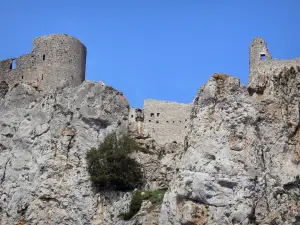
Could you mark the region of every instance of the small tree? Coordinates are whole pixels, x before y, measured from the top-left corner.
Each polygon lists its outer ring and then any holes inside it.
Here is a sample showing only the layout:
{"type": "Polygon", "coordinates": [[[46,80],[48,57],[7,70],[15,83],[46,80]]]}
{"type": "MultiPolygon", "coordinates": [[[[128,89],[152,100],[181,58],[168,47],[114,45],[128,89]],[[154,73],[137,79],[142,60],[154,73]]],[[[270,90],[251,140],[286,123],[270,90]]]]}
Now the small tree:
{"type": "Polygon", "coordinates": [[[140,150],[138,143],[127,135],[124,135],[119,138],[118,139],[116,133],[112,133],[107,136],[98,148],[93,148],[88,151],[86,156],[88,167],[88,171],[90,175],[90,179],[98,190],[104,189],[115,190],[130,190],[135,188],[142,184],[142,179],[143,177],[141,169],[140,164],[130,157],[130,153],[140,150]]]}

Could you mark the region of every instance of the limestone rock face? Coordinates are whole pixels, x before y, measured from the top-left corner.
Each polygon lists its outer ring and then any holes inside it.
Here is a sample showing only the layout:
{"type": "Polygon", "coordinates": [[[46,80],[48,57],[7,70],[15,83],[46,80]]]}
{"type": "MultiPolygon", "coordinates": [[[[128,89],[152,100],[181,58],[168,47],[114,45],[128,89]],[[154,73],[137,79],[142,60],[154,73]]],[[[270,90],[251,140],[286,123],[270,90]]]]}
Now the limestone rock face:
{"type": "Polygon", "coordinates": [[[113,131],[126,132],[129,106],[127,99],[119,92],[101,82],[97,83],[86,81],[76,88],[69,88],[45,95],[40,94],[36,88],[25,84],[17,85],[3,95],[3,99],[0,98],[0,203],[0,224],[91,224],[92,219],[98,208],[98,196],[92,190],[86,168],[85,154],[87,150],[98,145],[108,133],[113,131]]]}
{"type": "Polygon", "coordinates": [[[298,224],[300,220],[299,186],[300,182],[299,175],[300,152],[299,147],[300,134],[299,129],[299,97],[300,73],[294,69],[289,69],[269,77],[266,81],[264,88],[257,90],[241,85],[238,78],[220,74],[214,74],[210,80],[200,89],[195,99],[191,115],[192,122],[186,142],[185,151],[180,161],[180,169],[171,183],[169,191],[166,193],[160,216],[160,223],[165,225],[178,224],[192,225],[201,224],[298,224]]]}
{"type": "Polygon", "coordinates": [[[99,144],[107,134],[113,131],[128,132],[128,122],[129,104],[122,94],[101,82],[97,83],[86,81],[78,87],[61,90],[54,93],[42,94],[34,86],[19,84],[8,90],[4,84],[0,100],[0,212],[1,224],[63,224],[148,225],[158,224],[162,225],[247,224],[282,224],[287,225],[300,223],[300,143],[300,114],[299,108],[300,68],[288,68],[270,75],[261,75],[264,82],[252,83],[247,87],[241,84],[238,78],[222,74],[214,74],[206,84],[200,88],[194,99],[190,117],[191,123],[184,144],[170,143],[160,146],[150,136],[138,141],[146,150],[132,155],[142,165],[145,176],[145,189],[168,189],[161,207],[153,206],[150,201],[144,201],[141,210],[129,221],[122,220],[118,215],[128,210],[132,193],[116,192],[108,192],[94,193],[86,169],[85,155],[87,150],[99,144]]]}

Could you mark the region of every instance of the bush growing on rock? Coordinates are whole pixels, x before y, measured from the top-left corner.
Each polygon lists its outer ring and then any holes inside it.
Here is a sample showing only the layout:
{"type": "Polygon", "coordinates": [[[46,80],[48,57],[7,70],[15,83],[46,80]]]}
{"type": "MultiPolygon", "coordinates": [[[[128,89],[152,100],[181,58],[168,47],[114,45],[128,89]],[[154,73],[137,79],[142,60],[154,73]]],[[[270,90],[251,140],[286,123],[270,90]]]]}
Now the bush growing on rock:
{"type": "Polygon", "coordinates": [[[135,215],[138,213],[142,205],[143,200],[149,200],[154,207],[156,207],[162,204],[166,190],[137,190],[133,192],[131,201],[129,209],[129,211],[125,213],[121,213],[120,215],[125,221],[129,220],[135,215]]]}
{"type": "Polygon", "coordinates": [[[130,153],[141,150],[138,144],[135,140],[131,138],[127,135],[124,135],[118,138],[115,132],[107,136],[98,148],[93,148],[88,151],[86,157],[88,166],[87,168],[90,175],[90,179],[98,190],[119,190],[123,191],[127,190],[131,190],[137,187],[142,184],[143,175],[142,173],[140,164],[132,158],[130,157],[130,153]]]}

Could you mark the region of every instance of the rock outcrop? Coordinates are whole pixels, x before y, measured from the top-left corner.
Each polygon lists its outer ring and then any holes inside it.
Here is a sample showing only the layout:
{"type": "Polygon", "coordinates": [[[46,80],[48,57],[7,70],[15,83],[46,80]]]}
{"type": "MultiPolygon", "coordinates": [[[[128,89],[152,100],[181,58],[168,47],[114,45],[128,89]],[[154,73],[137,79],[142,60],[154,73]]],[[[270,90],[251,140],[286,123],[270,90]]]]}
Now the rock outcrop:
{"type": "Polygon", "coordinates": [[[38,92],[36,88],[25,84],[17,84],[10,91],[2,92],[3,97],[0,101],[0,125],[1,129],[0,140],[0,224],[90,224],[98,208],[98,197],[93,191],[87,174],[85,156],[87,150],[98,145],[108,133],[113,131],[125,132],[127,128],[126,120],[128,116],[129,104],[126,98],[119,92],[101,82],[97,83],[86,81],[76,88],[66,88],[62,90],[46,94],[38,92]]]}
{"type": "Polygon", "coordinates": [[[200,89],[195,99],[191,115],[191,127],[186,141],[185,152],[180,160],[181,167],[175,178],[170,185],[170,189],[166,194],[161,211],[160,224],[169,225],[183,224],[187,225],[206,224],[298,224],[300,220],[299,185],[299,128],[300,124],[299,115],[299,97],[300,71],[295,68],[290,68],[268,77],[260,89],[242,86],[238,78],[220,74],[214,74],[210,80],[200,89]]]}
{"type": "Polygon", "coordinates": [[[142,164],[146,180],[144,189],[167,189],[162,206],[154,207],[150,201],[144,201],[138,214],[128,221],[122,220],[118,215],[128,209],[132,193],[118,192],[107,192],[95,193],[91,185],[86,169],[85,155],[87,150],[99,144],[107,134],[113,131],[128,132],[128,123],[129,103],[122,93],[101,82],[97,83],[86,81],[77,87],[60,90],[46,94],[29,85],[19,84],[10,89],[3,88],[0,100],[0,155],[0,212],[1,224],[94,224],[117,225],[151,224],[170,225],[239,224],[300,224],[300,175],[299,171],[300,157],[300,121],[299,104],[300,72],[298,68],[291,67],[267,76],[260,74],[264,82],[252,83],[247,86],[242,85],[238,78],[222,74],[214,74],[206,84],[200,88],[194,100],[190,117],[191,123],[184,144],[171,143],[161,146],[149,137],[138,141],[145,147],[146,151],[133,154],[134,158],[142,164]]]}

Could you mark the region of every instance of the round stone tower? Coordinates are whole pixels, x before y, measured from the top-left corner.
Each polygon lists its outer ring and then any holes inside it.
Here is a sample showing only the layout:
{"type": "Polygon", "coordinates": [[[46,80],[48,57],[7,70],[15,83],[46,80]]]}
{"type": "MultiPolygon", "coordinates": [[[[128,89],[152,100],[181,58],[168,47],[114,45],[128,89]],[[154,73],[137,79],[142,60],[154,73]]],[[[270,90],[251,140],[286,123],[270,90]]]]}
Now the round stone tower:
{"type": "Polygon", "coordinates": [[[86,47],[77,39],[73,37],[69,36],[65,34],[52,34],[54,35],[43,36],[35,38],[33,46],[32,54],[35,59],[35,72],[38,84],[38,87],[42,90],[47,90],[72,86],[77,86],[81,84],[85,79],[86,57],[86,47]]]}
{"type": "Polygon", "coordinates": [[[260,37],[256,37],[251,43],[249,53],[250,51],[250,60],[249,64],[250,74],[251,74],[255,71],[256,71],[260,64],[260,62],[270,59],[271,59],[271,56],[269,52],[267,47],[267,43],[260,37]]]}

